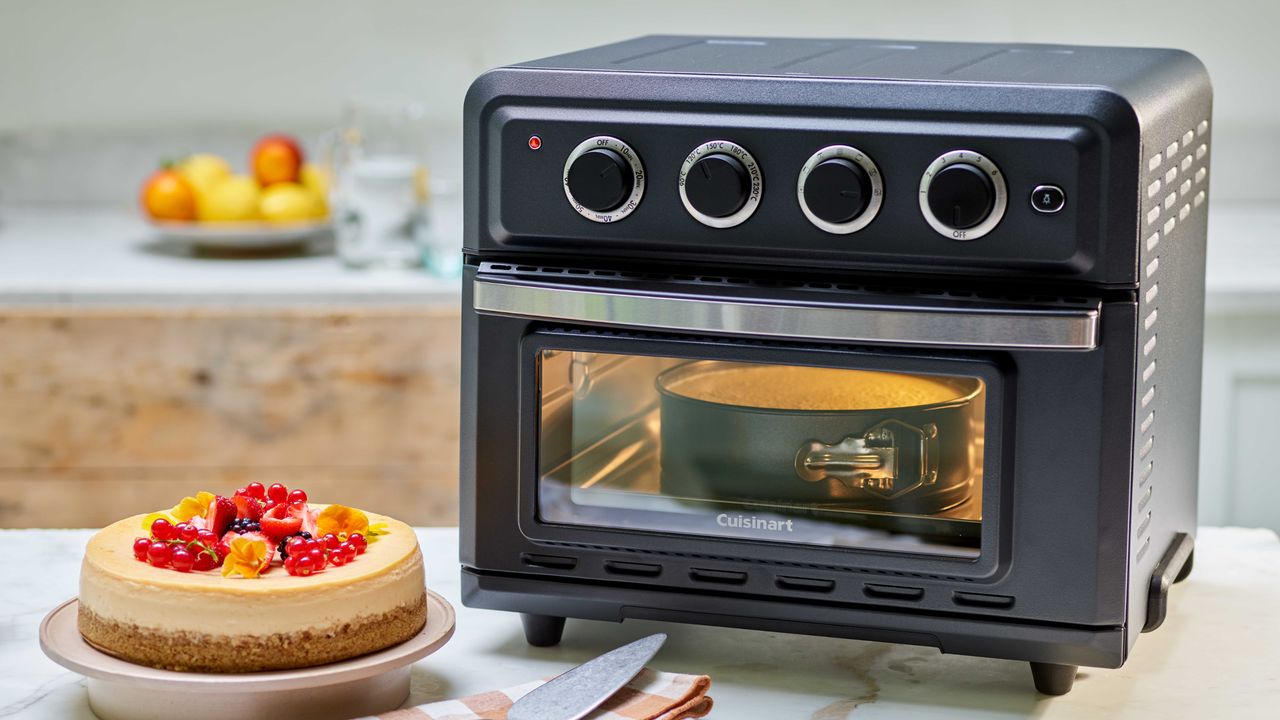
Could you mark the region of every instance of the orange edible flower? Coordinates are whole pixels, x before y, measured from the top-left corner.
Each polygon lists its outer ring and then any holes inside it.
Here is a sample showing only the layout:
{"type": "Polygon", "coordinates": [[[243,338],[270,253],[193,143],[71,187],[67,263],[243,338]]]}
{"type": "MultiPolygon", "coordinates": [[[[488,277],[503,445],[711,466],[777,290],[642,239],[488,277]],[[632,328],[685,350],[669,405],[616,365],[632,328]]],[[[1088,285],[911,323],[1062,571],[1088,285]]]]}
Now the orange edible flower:
{"type": "Polygon", "coordinates": [[[267,547],[265,542],[261,540],[254,540],[241,536],[233,539],[229,547],[229,551],[222,568],[222,576],[227,577],[236,572],[246,578],[258,578],[263,566],[263,562],[267,556],[267,547]]]}
{"type": "Polygon", "coordinates": [[[341,538],[349,536],[353,533],[365,534],[369,528],[369,518],[362,510],[335,504],[327,507],[320,513],[316,520],[316,526],[320,537],[331,533],[341,538]]]}

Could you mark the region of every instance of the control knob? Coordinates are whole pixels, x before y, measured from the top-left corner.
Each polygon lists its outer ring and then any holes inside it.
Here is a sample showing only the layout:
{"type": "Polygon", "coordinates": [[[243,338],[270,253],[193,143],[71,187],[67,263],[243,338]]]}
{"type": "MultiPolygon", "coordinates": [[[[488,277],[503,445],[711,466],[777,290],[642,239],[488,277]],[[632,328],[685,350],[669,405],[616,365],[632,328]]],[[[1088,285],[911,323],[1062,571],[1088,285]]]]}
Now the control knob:
{"type": "Polygon", "coordinates": [[[814,225],[827,232],[835,234],[849,234],[862,229],[874,219],[880,208],[883,197],[883,182],[877,166],[868,156],[855,148],[845,145],[834,145],[822,149],[810,157],[801,170],[797,187],[798,200],[803,213],[814,225]]]}
{"type": "Polygon", "coordinates": [[[1002,174],[992,161],[980,154],[970,150],[959,150],[947,153],[936,159],[925,172],[920,185],[920,208],[927,222],[939,233],[956,240],[974,240],[991,232],[1003,217],[1007,204],[1007,192],[1002,174]]]}
{"type": "Polygon", "coordinates": [[[590,220],[603,223],[614,222],[625,217],[635,210],[643,196],[645,181],[644,170],[638,156],[631,147],[619,139],[608,136],[596,136],[583,141],[570,154],[564,165],[562,178],[567,198],[578,213],[590,220]]]}
{"type": "Polygon", "coordinates": [[[759,165],[751,154],[744,147],[728,141],[717,140],[704,143],[689,154],[682,167],[679,178],[679,194],[686,209],[699,223],[717,228],[733,227],[743,222],[755,212],[762,194],[763,180],[759,165]]]}

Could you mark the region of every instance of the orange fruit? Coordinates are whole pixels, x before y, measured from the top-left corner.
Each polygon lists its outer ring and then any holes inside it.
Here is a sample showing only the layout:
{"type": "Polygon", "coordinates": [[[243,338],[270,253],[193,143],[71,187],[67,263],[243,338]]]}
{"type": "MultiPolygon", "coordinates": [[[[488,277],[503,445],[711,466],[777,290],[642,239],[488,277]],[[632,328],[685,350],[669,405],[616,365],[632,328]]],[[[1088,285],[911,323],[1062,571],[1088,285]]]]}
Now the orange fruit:
{"type": "Polygon", "coordinates": [[[253,175],[263,187],[276,183],[298,181],[305,159],[301,148],[297,141],[287,135],[269,135],[260,139],[251,151],[250,158],[250,168],[253,175]]]}
{"type": "Polygon", "coordinates": [[[196,219],[196,194],[191,184],[175,171],[167,169],[161,169],[152,174],[144,183],[140,195],[140,203],[144,211],[151,217],[158,220],[189,221],[196,219]]]}

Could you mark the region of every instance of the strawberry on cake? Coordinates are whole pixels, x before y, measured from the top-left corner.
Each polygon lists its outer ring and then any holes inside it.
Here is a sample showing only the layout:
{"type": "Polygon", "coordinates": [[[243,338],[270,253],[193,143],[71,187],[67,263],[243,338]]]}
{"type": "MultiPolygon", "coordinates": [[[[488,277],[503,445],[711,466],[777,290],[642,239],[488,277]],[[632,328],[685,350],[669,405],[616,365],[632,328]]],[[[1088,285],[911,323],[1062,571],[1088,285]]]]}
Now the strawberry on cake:
{"type": "Polygon", "coordinates": [[[127,518],[100,530],[89,542],[81,570],[78,625],[82,636],[98,649],[131,662],[179,671],[239,672],[306,667],[351,658],[403,642],[422,630],[427,616],[422,556],[412,528],[391,518],[340,505],[311,504],[303,490],[252,483],[228,498],[204,492],[185,498],[170,510],[127,518]]]}

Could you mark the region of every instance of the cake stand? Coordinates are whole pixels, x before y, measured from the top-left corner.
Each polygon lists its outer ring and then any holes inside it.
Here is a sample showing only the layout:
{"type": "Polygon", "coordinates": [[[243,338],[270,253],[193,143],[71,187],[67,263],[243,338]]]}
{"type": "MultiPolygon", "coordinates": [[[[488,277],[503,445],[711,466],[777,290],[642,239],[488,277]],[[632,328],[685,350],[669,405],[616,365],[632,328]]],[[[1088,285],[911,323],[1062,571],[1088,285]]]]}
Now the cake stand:
{"type": "Polygon", "coordinates": [[[100,651],[84,640],[77,628],[78,601],[73,598],[55,608],[42,620],[39,637],[42,650],[56,663],[86,676],[90,708],[101,720],[172,720],[175,716],[188,720],[278,720],[297,717],[312,720],[339,720],[384,712],[400,707],[409,696],[411,664],[441,648],[452,637],[455,627],[455,610],[442,596],[427,590],[427,623],[416,636],[395,646],[349,660],[303,669],[232,674],[180,672],[151,668],[122,660],[100,651]]]}

